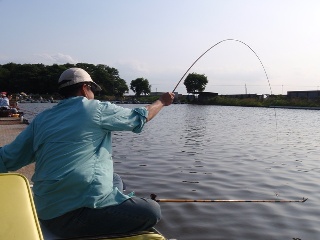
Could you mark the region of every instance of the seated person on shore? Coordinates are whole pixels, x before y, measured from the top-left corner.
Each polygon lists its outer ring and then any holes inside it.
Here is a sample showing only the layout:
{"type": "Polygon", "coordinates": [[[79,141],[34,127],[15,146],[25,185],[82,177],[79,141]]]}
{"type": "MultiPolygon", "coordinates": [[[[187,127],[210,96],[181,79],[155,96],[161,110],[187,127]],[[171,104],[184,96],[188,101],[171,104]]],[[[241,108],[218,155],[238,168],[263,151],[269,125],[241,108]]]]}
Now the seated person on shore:
{"type": "Polygon", "coordinates": [[[59,92],[64,98],[57,105],[38,114],[26,129],[20,133],[13,142],[0,148],[0,172],[14,171],[35,161],[35,172],[32,178],[35,204],[40,222],[50,231],[57,236],[67,238],[101,235],[127,233],[146,230],[152,227],[160,220],[161,212],[159,204],[153,200],[139,197],[130,194],[126,195],[122,191],[123,185],[120,177],[113,171],[112,148],[112,131],[130,131],[134,133],[140,133],[146,123],[155,117],[163,107],[171,104],[174,98],[174,93],[165,93],[156,101],[149,105],[132,109],[126,108],[107,102],[102,102],[94,99],[94,92],[102,90],[100,86],[95,83],[87,72],[79,68],[70,68],[62,73],[59,79],[59,92]]]}
{"type": "Polygon", "coordinates": [[[1,97],[0,105],[0,109],[5,110],[9,110],[11,114],[12,113],[15,114],[17,113],[17,109],[14,107],[10,107],[10,100],[12,99],[12,95],[10,94],[9,93],[7,98],[7,94],[6,92],[2,92],[1,95],[2,99],[1,97]]]}
{"type": "Polygon", "coordinates": [[[0,109],[8,109],[5,107],[6,103],[6,99],[3,98],[6,96],[6,92],[1,92],[0,95],[0,109]]]}

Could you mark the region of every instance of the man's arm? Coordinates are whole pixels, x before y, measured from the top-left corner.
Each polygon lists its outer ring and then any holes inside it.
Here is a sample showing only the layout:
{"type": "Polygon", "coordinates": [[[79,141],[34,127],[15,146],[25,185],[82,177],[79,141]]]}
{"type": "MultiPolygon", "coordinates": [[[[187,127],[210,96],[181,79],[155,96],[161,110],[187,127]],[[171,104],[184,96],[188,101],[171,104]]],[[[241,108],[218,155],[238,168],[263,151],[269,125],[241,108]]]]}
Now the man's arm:
{"type": "Polygon", "coordinates": [[[164,93],[159,99],[150,105],[147,105],[146,108],[148,111],[148,113],[147,122],[151,120],[154,116],[156,116],[159,112],[164,106],[168,106],[173,102],[175,94],[173,93],[166,92],[168,93],[164,93]]]}
{"type": "Polygon", "coordinates": [[[0,148],[0,172],[16,171],[22,167],[34,162],[33,139],[33,124],[31,123],[18,135],[14,141],[0,148]]]}

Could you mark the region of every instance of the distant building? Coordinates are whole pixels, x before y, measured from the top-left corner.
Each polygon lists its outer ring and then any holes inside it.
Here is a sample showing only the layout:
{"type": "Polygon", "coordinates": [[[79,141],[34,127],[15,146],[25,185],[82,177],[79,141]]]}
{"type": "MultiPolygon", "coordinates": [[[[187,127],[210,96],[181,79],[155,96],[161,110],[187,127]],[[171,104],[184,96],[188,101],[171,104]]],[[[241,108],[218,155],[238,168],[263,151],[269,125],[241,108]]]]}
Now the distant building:
{"type": "Polygon", "coordinates": [[[320,91],[318,90],[312,90],[308,91],[287,91],[287,97],[290,98],[297,98],[312,99],[316,99],[320,98],[320,91]]]}
{"type": "Polygon", "coordinates": [[[247,98],[255,98],[259,99],[263,96],[262,95],[254,94],[231,94],[229,95],[218,95],[220,96],[228,98],[246,99],[247,98]]]}
{"type": "MultiPolygon", "coordinates": [[[[151,91],[150,96],[160,96],[166,92],[152,92],[151,91]]],[[[179,99],[179,93],[178,92],[174,92],[175,96],[175,101],[179,99]]]]}
{"type": "Polygon", "coordinates": [[[160,96],[166,92],[150,92],[150,96],[160,96]]]}
{"type": "Polygon", "coordinates": [[[198,94],[198,101],[201,102],[207,100],[211,98],[213,98],[219,95],[217,94],[219,93],[207,92],[198,92],[199,96],[198,94]]]}

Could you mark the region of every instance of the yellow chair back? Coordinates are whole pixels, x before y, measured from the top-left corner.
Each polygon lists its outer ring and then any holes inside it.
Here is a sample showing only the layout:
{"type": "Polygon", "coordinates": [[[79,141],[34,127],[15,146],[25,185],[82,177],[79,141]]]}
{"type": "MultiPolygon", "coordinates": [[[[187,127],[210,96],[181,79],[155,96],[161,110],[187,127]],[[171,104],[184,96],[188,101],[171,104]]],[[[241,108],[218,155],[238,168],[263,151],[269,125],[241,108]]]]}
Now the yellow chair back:
{"type": "Polygon", "coordinates": [[[8,173],[4,174],[0,174],[0,239],[9,240],[43,240],[43,236],[41,230],[34,205],[32,193],[27,178],[22,175],[15,173],[8,173]]]}

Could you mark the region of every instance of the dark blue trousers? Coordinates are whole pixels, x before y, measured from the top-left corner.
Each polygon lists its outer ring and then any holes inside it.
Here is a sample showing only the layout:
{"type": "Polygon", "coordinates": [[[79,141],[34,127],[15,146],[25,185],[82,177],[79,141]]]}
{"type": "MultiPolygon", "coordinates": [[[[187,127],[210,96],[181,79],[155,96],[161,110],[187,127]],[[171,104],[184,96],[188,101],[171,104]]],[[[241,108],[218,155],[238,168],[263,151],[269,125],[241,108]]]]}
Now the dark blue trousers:
{"type": "Polygon", "coordinates": [[[133,197],[120,204],[97,209],[85,208],[81,208],[67,213],[54,219],[46,220],[40,220],[43,225],[50,231],[57,236],[66,238],[86,236],[106,235],[111,234],[135,232],[138,231],[146,230],[154,226],[161,218],[161,212],[159,204],[153,200],[135,197],[133,197]]]}

